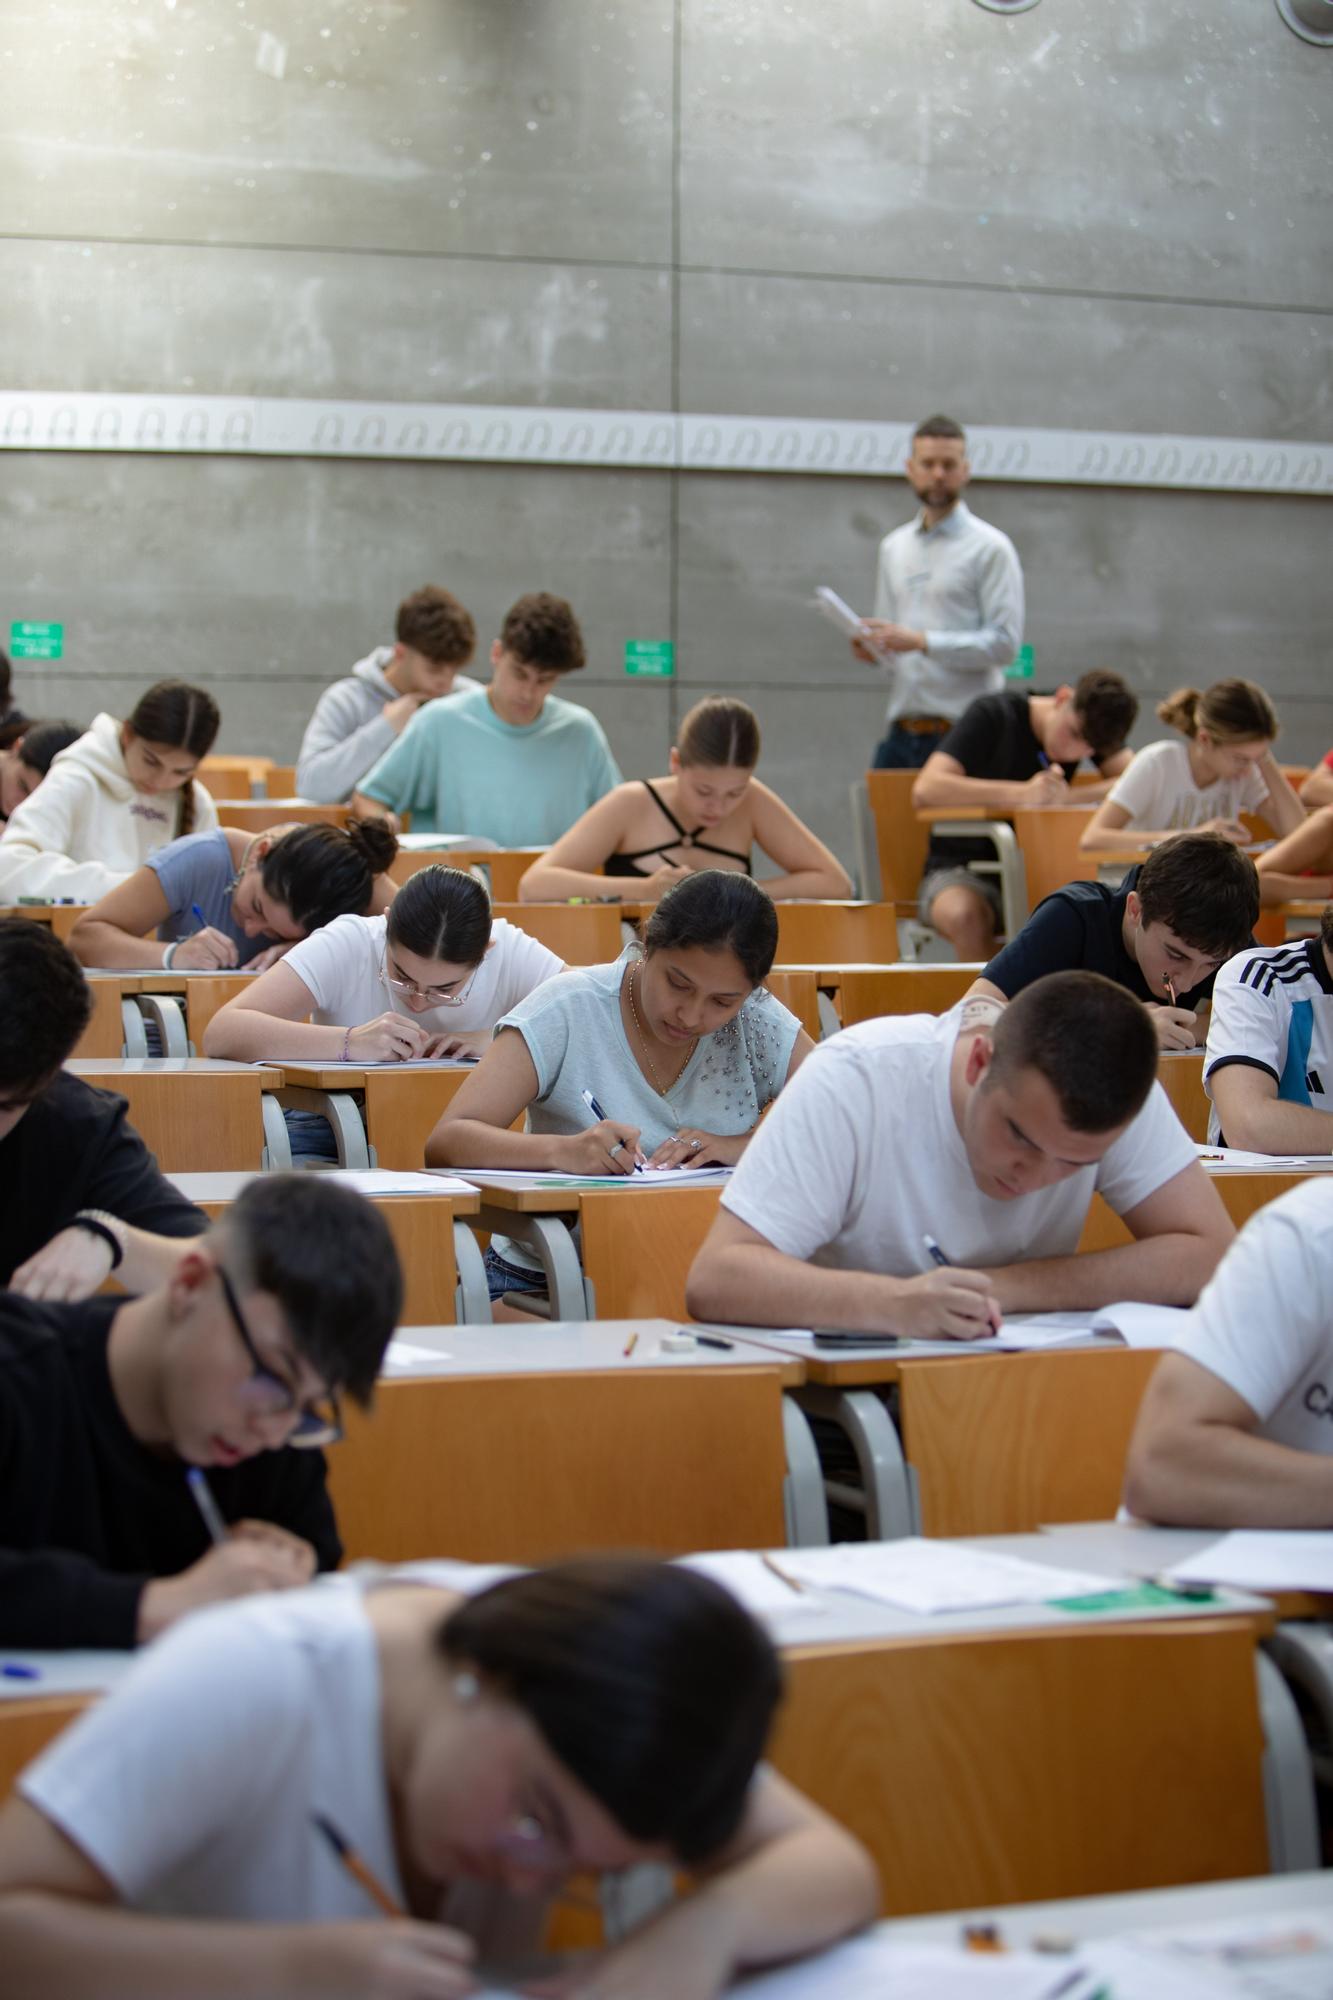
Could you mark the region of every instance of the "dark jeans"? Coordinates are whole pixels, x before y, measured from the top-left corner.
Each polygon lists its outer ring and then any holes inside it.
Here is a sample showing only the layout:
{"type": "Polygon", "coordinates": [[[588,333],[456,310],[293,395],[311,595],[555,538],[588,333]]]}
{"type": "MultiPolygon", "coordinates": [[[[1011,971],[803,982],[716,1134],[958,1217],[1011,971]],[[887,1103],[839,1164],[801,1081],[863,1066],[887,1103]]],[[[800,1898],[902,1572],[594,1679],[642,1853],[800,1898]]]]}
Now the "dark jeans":
{"type": "Polygon", "coordinates": [[[940,745],[951,724],[944,724],[938,733],[909,731],[894,723],[875,749],[871,769],[920,769],[931,755],[940,745]]]}

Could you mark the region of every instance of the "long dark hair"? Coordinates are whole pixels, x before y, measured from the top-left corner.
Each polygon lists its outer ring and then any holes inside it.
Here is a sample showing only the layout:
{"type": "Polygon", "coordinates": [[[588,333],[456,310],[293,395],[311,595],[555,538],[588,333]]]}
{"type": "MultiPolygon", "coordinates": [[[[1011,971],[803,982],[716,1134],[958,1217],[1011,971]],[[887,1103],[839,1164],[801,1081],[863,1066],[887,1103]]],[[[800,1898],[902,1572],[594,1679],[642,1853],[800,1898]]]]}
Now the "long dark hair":
{"type": "Polygon", "coordinates": [[[753,987],[759,985],[772,968],[778,941],[778,919],[772,899],[747,876],[737,872],[708,869],[689,874],[666,891],[644,929],[643,942],[646,957],[661,949],[679,949],[695,946],[731,949],[753,987]]]}
{"type": "Polygon", "coordinates": [[[496,1691],[526,1712],[555,1756],[634,1840],[666,1843],[685,1864],[717,1853],[736,1833],[782,1690],[781,1670],[771,1641],[729,1593],[693,1570],[648,1559],[608,1555],[581,1558],[508,1578],[463,1603],[443,1620],[435,1643],[453,1666],[474,1667],[496,1691]]]}
{"type": "MultiPolygon", "coordinates": [[[[213,746],[220,724],[220,711],[208,692],[180,681],[167,680],[153,685],[140,699],[125,724],[134,734],[149,743],[172,749],[183,750],[198,760],[206,756],[213,746]]],[[[178,837],[193,831],[195,804],[192,779],[180,788],[176,833],[178,837]]]]}
{"type": "Polygon", "coordinates": [[[383,819],[350,820],[345,830],[323,823],[296,826],[276,840],[259,865],[264,892],[287,906],[296,922],[308,933],[344,914],[364,914],[370,906],[376,876],[389,868],[397,852],[397,840],[383,819]]]}
{"type": "Polygon", "coordinates": [[[439,864],[433,864],[414,873],[397,892],[389,909],[386,935],[390,942],[420,957],[470,967],[481,963],[491,936],[491,905],[485,889],[468,873],[439,864]]]}

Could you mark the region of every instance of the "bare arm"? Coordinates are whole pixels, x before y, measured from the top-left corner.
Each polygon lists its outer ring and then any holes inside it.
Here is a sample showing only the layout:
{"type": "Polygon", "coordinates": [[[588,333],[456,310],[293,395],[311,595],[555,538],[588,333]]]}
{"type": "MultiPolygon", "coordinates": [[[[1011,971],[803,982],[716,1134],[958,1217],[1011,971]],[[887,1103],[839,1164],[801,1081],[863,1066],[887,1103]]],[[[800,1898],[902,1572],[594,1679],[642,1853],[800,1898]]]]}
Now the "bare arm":
{"type": "Polygon", "coordinates": [[[1327,901],[1333,893],[1333,808],[1326,807],[1313,811],[1303,822],[1266,852],[1255,857],[1264,907],[1288,900],[1307,899],[1327,901]]]}
{"type": "Polygon", "coordinates": [[[1279,1099],[1277,1080],[1270,1072],[1248,1063],[1230,1063],[1210,1074],[1210,1088],[1227,1145],[1250,1151],[1275,1154],[1333,1153],[1333,1114],[1279,1099]]]}
{"type": "Polygon", "coordinates": [[[1120,1300],[1192,1306],[1235,1234],[1234,1226],[1201,1164],[1193,1161],[1122,1217],[1135,1240],[1131,1244],[1055,1258],[1038,1258],[987,1272],[1005,1312],[1095,1308],[1120,1300]]]}
{"type": "Polygon", "coordinates": [[[1126,1465],[1125,1502],[1133,1514],[1158,1523],[1219,1528],[1316,1529],[1333,1527],[1333,1456],[1295,1449],[1254,1435],[1261,1420],[1247,1402],[1211,1371],[1186,1355],[1169,1353],[1159,1362],[1141,1406],[1126,1465]]]}
{"type": "Polygon", "coordinates": [[[74,926],[68,942],[82,965],[103,968],[160,968],[167,946],[150,935],[169,915],[169,905],[156,872],[145,865],[100,898],[74,926]]]}
{"type": "Polygon", "coordinates": [[[571,1135],[537,1134],[509,1129],[539,1092],[539,1081],[526,1042],[518,1029],[506,1028],[498,1034],[472,1074],[463,1083],[425,1143],[426,1165],[604,1174],[632,1172],[638,1148],[638,1130],[613,1120],[596,1121],[584,1132],[571,1135]]]}
{"type": "Polygon", "coordinates": [[[625,878],[606,877],[602,871],[606,859],[625,848],[625,831],[638,786],[621,785],[597,801],[525,872],[519,883],[519,900],[527,902],[563,900],[579,896],[620,900],[626,892],[625,878]]]}
{"type": "Polygon", "coordinates": [[[292,1058],[338,1060],[347,1030],[337,1025],[315,1025],[307,1019],[316,1005],[315,996],[285,960],[262,974],[214,1015],[204,1030],[203,1049],[204,1055],[248,1062],[292,1058]]]}
{"type": "Polygon", "coordinates": [[[833,854],[774,792],[754,779],[750,788],[754,800],[753,841],[777,864],[781,874],[761,880],[759,885],[775,900],[797,899],[844,899],[852,895],[851,879],[833,854]]]}
{"type": "Polygon", "coordinates": [[[386,820],[394,831],[399,831],[401,823],[399,817],[385,802],[358,791],[353,792],[349,807],[349,817],[366,818],[375,818],[386,820]]]}
{"type": "Polygon", "coordinates": [[[1305,807],[1312,809],[1333,804],[1333,769],[1325,762],[1321,762],[1309,774],[1300,787],[1298,796],[1305,807]]]}
{"type": "Polygon", "coordinates": [[[1267,787],[1267,796],[1256,809],[1257,814],[1266,819],[1277,837],[1281,839],[1297,830],[1305,821],[1306,809],[1277,762],[1270,749],[1255,768],[1267,787]]]}
{"type": "MultiPolygon", "coordinates": [[[[78,1301],[92,1296],[112,1273],[110,1248],[100,1236],[73,1223],[55,1235],[12,1273],[8,1290],[30,1299],[63,1302],[78,1301]]],[[[114,1216],[108,1226],[118,1235],[123,1255],[116,1272],[117,1281],[129,1294],[142,1295],[166,1283],[174,1273],[188,1238],[164,1236],[139,1229],[114,1216]]]]}
{"type": "Polygon", "coordinates": [[[829,1327],[918,1338],[979,1338],[992,1333],[996,1306],[989,1280],[972,1272],[949,1269],[904,1279],[876,1273],[828,1269],[785,1253],[722,1206],[695,1259],[686,1286],[687,1307],[696,1318],[751,1325],[829,1327]]]}
{"type": "Polygon", "coordinates": [[[977,808],[1002,813],[1068,802],[1069,789],[1061,772],[1053,767],[1042,770],[1024,782],[969,778],[960,762],[942,751],[934,751],[926,761],[912,789],[912,803],[915,811],[946,811],[952,808],[977,808]]]}

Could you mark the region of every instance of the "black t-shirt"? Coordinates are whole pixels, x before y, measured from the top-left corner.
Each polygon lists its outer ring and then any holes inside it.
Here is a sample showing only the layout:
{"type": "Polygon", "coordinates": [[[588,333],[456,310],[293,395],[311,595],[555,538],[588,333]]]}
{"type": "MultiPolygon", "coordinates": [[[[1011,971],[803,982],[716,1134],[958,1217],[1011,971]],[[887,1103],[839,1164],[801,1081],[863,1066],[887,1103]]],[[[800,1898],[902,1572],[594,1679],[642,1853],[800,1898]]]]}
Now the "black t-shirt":
{"type": "MultiPolygon", "coordinates": [[[[101,1296],[77,1305],[42,1304],[0,1293],[0,1645],[39,1648],[134,1646],[140,1593],[150,1579],[177,1574],[200,1559],[211,1545],[179,1459],[146,1448],[130,1433],[113,1394],[105,1352],[112,1322],[125,1300],[101,1296]]],[[[322,1569],[335,1567],[342,1555],[320,1451],[286,1447],[207,1474],[224,1520],[265,1519],[311,1541],[322,1569]]]]}
{"type": "Polygon", "coordinates": [[[127,1120],[125,1099],[97,1089],[64,1070],[0,1142],[0,1284],[8,1284],[14,1271],[62,1230],[82,1208],[103,1208],[132,1225],[161,1235],[189,1237],[206,1231],[209,1219],[162,1177],[147,1146],[127,1120]]]}
{"type": "MultiPolygon", "coordinates": [[[[1151,991],[1134,956],[1124,948],[1123,929],[1128,895],[1135,887],[1141,869],[1136,864],[1115,888],[1099,882],[1078,881],[1069,883],[1042,901],[1019,933],[988,964],[982,976],[1011,998],[1040,977],[1057,971],[1086,970],[1102,974],[1147,1003],[1170,1004],[1166,991],[1151,991]]],[[[1180,1007],[1196,1010],[1211,999],[1215,973],[1192,989],[1177,995],[1180,1007]]]]}
{"type": "MultiPolygon", "coordinates": [[[[1048,765],[1041,744],[1031,726],[1028,694],[1004,690],[976,698],[935,748],[936,752],[955,759],[969,778],[1006,782],[1024,782],[1048,765]]],[[[932,832],[927,868],[962,866],[973,860],[993,860],[995,851],[988,840],[940,837],[932,832]]],[[[1078,767],[1077,763],[1060,766],[1067,780],[1071,781],[1078,767]]]]}

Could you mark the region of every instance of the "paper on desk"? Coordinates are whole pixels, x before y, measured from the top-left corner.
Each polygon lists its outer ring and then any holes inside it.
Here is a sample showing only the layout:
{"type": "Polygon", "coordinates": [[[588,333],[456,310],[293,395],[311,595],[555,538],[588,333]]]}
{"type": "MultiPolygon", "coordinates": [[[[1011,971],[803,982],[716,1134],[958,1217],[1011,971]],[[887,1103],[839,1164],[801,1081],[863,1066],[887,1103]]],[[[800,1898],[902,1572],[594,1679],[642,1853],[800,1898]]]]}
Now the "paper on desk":
{"type": "Polygon", "coordinates": [[[1194,1315],[1188,1310],[1134,1302],[1123,1302],[1090,1312],[1075,1311],[1006,1315],[996,1344],[1019,1351],[1048,1348],[1093,1335],[1118,1335],[1128,1347],[1144,1349],[1168,1348],[1177,1345],[1191,1327],[1194,1315]]]}
{"type": "Polygon", "coordinates": [[[621,1174],[595,1175],[546,1170],[523,1172],[499,1170],[462,1170],[472,1185],[521,1189],[529,1187],[643,1186],[720,1185],[729,1178],[733,1170],[729,1165],[709,1168],[643,1168],[629,1175],[621,1174]]]}
{"type": "Polygon", "coordinates": [[[1274,1530],[1270,1531],[1234,1531],[1223,1536],[1169,1570],[1170,1576],[1183,1582],[1205,1582],[1258,1591],[1291,1590],[1333,1593],[1333,1531],[1274,1530]]]}
{"type": "Polygon", "coordinates": [[[387,1377],[413,1372],[419,1368],[435,1367],[451,1358],[446,1352],[421,1346],[416,1344],[396,1339],[390,1341],[384,1357],[383,1372],[387,1377]]]}
{"type": "Polygon", "coordinates": [[[1279,1155],[1253,1152],[1231,1147],[1211,1146],[1202,1143],[1197,1146],[1197,1155],[1212,1173],[1266,1171],[1311,1172],[1333,1170],[1333,1155],[1326,1153],[1318,1155],[1279,1155]]]}
{"type": "Polygon", "coordinates": [[[1019,1558],[943,1541],[912,1537],[887,1542],[839,1544],[825,1548],[785,1550],[780,1559],[784,1570],[802,1582],[821,1588],[844,1590],[920,1615],[1045,1603],[1057,1599],[1104,1593],[1125,1580],[1107,1574],[1058,1569],[1019,1558]]]}
{"type": "Polygon", "coordinates": [[[1090,1980],[1071,1986],[1067,1984],[1080,1962],[1020,1951],[989,1957],[946,1945],[894,1944],[886,1928],[727,1990],[736,2000],[920,2000],[1055,2000],[1090,2000],[1096,1986],[1090,1980]]]}
{"type": "Polygon", "coordinates": [[[339,1185],[368,1196],[383,1196],[397,1194],[411,1194],[475,1196],[476,1190],[471,1184],[443,1170],[340,1169],[315,1169],[328,1178],[336,1178],[339,1185]]]}
{"type": "Polygon", "coordinates": [[[1333,1991],[1333,1926],[1327,1908],[1311,1907],[1254,1917],[1251,1921],[1191,1926],[1089,1943],[1080,1950],[1079,1959],[1113,1993],[1133,1996],[1133,2000],[1328,2000],[1333,1991]]]}
{"type": "MultiPolygon", "coordinates": [[[[827,1612],[827,1602],[814,1593],[794,1588],[766,1567],[758,1554],[746,1551],[709,1551],[679,1559],[681,1564],[707,1576],[727,1590],[757,1619],[803,1612],[818,1614],[827,1612]]],[[[776,1559],[785,1571],[787,1551],[777,1553],[776,1559]]]]}

